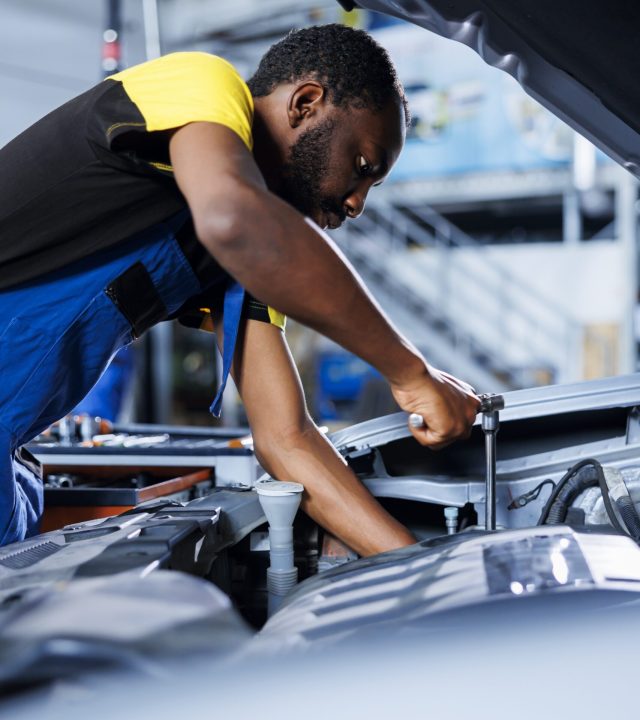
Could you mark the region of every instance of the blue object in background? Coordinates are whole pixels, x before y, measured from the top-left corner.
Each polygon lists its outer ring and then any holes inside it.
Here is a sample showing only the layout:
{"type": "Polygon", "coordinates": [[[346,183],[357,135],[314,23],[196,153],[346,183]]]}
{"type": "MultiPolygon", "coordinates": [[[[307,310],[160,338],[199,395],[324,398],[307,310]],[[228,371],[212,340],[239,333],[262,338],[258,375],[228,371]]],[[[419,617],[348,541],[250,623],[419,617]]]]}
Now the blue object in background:
{"type": "Polygon", "coordinates": [[[345,419],[349,418],[349,411],[355,406],[366,383],[373,378],[382,377],[375,369],[359,358],[349,353],[339,351],[319,353],[317,360],[316,408],[320,421],[345,419]]]}

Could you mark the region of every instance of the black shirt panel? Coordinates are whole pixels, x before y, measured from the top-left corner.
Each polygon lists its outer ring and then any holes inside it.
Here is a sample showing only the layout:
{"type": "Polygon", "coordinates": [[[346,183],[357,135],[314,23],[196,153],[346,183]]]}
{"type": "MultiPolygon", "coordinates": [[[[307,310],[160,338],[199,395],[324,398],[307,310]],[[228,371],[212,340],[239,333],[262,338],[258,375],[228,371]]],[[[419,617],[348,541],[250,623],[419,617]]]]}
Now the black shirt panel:
{"type": "MultiPolygon", "coordinates": [[[[132,151],[117,153],[110,151],[104,130],[101,106],[117,106],[124,122],[141,122],[137,109],[128,99],[121,83],[103,82],[47,115],[0,150],[0,290],[16,285],[115,244],[167,218],[187,206],[171,175],[159,171],[132,151]]],[[[117,137],[117,127],[111,137],[117,137]]]]}

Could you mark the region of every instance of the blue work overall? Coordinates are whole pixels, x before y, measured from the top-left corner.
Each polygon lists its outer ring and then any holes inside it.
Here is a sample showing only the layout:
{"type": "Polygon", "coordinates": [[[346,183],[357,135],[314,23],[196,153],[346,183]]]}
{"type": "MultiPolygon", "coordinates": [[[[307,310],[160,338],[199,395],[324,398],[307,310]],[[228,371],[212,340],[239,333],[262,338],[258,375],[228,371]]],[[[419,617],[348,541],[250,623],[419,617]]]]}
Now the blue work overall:
{"type": "Polygon", "coordinates": [[[97,381],[115,353],[152,325],[176,313],[188,299],[217,283],[225,283],[223,381],[211,410],[214,415],[219,415],[222,394],[230,366],[241,314],[244,290],[220,269],[204,288],[184,254],[175,236],[188,215],[184,213],[142,232],[108,250],[97,253],[58,270],[0,293],[0,546],[36,533],[43,510],[43,489],[41,480],[15,459],[17,449],[74,408],[97,381]],[[133,303],[122,289],[135,287],[133,303]]]}

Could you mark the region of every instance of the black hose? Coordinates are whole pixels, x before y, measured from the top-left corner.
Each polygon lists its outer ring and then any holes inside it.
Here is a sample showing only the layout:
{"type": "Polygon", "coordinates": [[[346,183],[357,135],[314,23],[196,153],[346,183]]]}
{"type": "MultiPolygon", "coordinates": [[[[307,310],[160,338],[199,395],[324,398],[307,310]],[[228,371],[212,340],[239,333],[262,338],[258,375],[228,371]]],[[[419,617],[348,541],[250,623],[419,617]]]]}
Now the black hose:
{"type": "MultiPolygon", "coordinates": [[[[587,467],[593,470],[594,464],[598,462],[593,459],[585,459],[571,467],[562,477],[558,482],[548,499],[538,521],[538,525],[548,524],[548,515],[552,507],[561,494],[566,483],[583,469],[587,467]]],[[[566,510],[561,520],[557,520],[558,510],[555,511],[555,524],[563,521],[566,515],[566,510]]],[[[597,484],[597,478],[595,478],[593,485],[597,484]]]]}
{"type": "MultiPolygon", "coordinates": [[[[629,534],[620,524],[613,508],[609,495],[609,491],[601,464],[592,457],[579,462],[568,470],[558,483],[548,500],[539,518],[538,525],[551,524],[560,524],[564,522],[569,506],[584,489],[599,485],[607,515],[614,528],[623,534],[629,534]],[[580,471],[589,467],[593,470],[589,473],[581,473],[580,471]],[[595,478],[592,472],[595,471],[595,478]]],[[[640,529],[640,518],[637,523],[640,529]]]]}
{"type": "Polygon", "coordinates": [[[617,499],[616,501],[616,505],[624,523],[628,530],[630,535],[636,542],[640,541],[640,517],[639,517],[632,500],[628,495],[617,499]]]}
{"type": "Polygon", "coordinates": [[[545,524],[561,524],[565,522],[566,516],[569,508],[578,496],[585,490],[598,485],[598,480],[596,470],[591,466],[587,466],[582,468],[564,482],[557,496],[548,511],[547,518],[545,524]]]}

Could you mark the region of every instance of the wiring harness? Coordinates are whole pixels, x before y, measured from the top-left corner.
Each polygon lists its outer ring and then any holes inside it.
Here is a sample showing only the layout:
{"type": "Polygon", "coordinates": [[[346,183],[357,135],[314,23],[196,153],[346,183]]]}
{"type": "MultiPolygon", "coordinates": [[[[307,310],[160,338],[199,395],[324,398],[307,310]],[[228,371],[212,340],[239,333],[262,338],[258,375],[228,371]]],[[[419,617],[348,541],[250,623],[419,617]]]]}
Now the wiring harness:
{"type": "Polygon", "coordinates": [[[623,481],[609,488],[602,465],[595,459],[589,458],[583,460],[571,467],[557,483],[543,509],[537,525],[561,524],[565,522],[568,510],[577,497],[588,488],[599,486],[607,516],[612,526],[621,533],[629,536],[640,544],[640,519],[623,481]]]}

